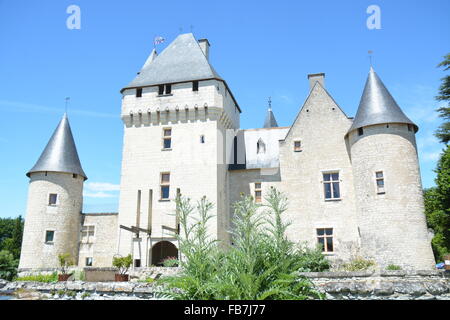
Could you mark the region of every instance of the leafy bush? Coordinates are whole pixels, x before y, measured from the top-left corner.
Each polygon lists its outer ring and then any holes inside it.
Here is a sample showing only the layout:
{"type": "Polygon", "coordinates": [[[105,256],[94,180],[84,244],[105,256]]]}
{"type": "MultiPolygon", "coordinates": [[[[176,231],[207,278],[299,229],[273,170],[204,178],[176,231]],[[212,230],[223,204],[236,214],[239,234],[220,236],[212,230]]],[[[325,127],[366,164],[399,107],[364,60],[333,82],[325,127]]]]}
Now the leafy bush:
{"type": "Polygon", "coordinates": [[[73,260],[70,254],[68,253],[58,254],[58,259],[60,266],[62,275],[63,274],[67,274],[68,268],[74,264],[73,260]]]}
{"type": "Polygon", "coordinates": [[[376,265],[375,261],[369,260],[359,257],[358,257],[345,264],[343,264],[342,269],[345,271],[362,271],[367,270],[372,267],[376,265]]]}
{"type": "Polygon", "coordinates": [[[41,282],[46,283],[57,282],[58,280],[58,276],[56,272],[55,272],[51,274],[42,274],[32,275],[20,277],[13,279],[16,281],[24,281],[41,282]]]}
{"type": "Polygon", "coordinates": [[[163,266],[166,267],[177,267],[179,264],[179,262],[177,258],[175,257],[169,257],[163,260],[163,266]]]}
{"type": "Polygon", "coordinates": [[[387,270],[392,270],[390,271],[397,270],[402,270],[402,268],[400,266],[392,264],[391,264],[387,266],[386,269],[387,270]]]}
{"type": "Polygon", "coordinates": [[[123,275],[127,274],[127,273],[129,269],[132,264],[132,257],[130,253],[129,255],[128,255],[124,257],[114,257],[113,260],[113,266],[119,269],[119,273],[123,275]]]}
{"type": "Polygon", "coordinates": [[[161,295],[175,299],[216,300],[234,299],[238,300],[289,299],[311,299],[324,297],[314,289],[312,283],[306,278],[299,276],[298,271],[325,268],[325,264],[316,255],[297,246],[286,238],[286,230],[289,224],[282,221],[282,216],[287,208],[287,198],[275,189],[271,189],[266,199],[269,205],[263,206],[256,204],[251,196],[244,197],[235,204],[234,216],[232,220],[233,229],[231,233],[233,245],[226,247],[209,238],[207,234],[207,224],[212,217],[209,212],[213,206],[204,196],[197,204],[196,210],[199,216],[196,220],[193,216],[194,208],[188,198],[180,197],[176,200],[177,210],[182,232],[178,237],[181,252],[186,259],[181,260],[182,274],[162,278],[158,281],[166,287],[161,295]],[[265,210],[259,210],[262,206],[265,210]]]}
{"type": "Polygon", "coordinates": [[[17,274],[18,260],[15,260],[13,254],[6,250],[2,250],[1,252],[0,250],[0,279],[4,279],[9,281],[13,279],[16,275],[17,274]]]}

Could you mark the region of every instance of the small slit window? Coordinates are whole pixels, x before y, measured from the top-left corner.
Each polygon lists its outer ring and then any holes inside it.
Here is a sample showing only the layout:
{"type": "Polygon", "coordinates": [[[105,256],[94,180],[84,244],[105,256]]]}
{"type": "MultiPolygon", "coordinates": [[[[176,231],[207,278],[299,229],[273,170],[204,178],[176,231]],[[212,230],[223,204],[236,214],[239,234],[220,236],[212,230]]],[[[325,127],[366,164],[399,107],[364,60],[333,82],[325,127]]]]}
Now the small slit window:
{"type": "Polygon", "coordinates": [[[413,125],[409,124],[406,126],[408,127],[408,131],[412,131],[412,126],[413,125]]]}
{"type": "Polygon", "coordinates": [[[136,97],[142,97],[142,88],[137,88],[136,91],[136,97]]]}
{"type": "Polygon", "coordinates": [[[261,183],[255,183],[255,202],[257,203],[261,203],[262,196],[262,192],[261,183]]]}
{"type": "Polygon", "coordinates": [[[165,200],[169,199],[170,191],[170,173],[166,172],[165,173],[161,173],[161,195],[160,193],[161,200],[165,200]]]}
{"type": "Polygon", "coordinates": [[[257,154],[264,154],[266,152],[266,148],[265,144],[262,139],[259,139],[257,143],[257,154]]]}
{"type": "Polygon", "coordinates": [[[376,185],[378,195],[379,194],[384,194],[385,192],[384,175],[383,171],[379,171],[375,173],[376,185]]]}
{"type": "Polygon", "coordinates": [[[163,130],[163,149],[171,149],[171,128],[166,128],[164,129],[163,130]]]}
{"type": "Polygon", "coordinates": [[[193,81],[192,85],[193,84],[192,90],[195,91],[199,91],[199,81],[193,81]]]}
{"type": "Polygon", "coordinates": [[[205,143],[205,137],[206,136],[202,135],[200,137],[200,143],[203,144],[205,143]]]}
{"type": "Polygon", "coordinates": [[[49,195],[49,200],[48,204],[51,205],[56,205],[57,203],[57,194],[52,193],[52,194],[49,195]]]}
{"type": "Polygon", "coordinates": [[[46,232],[45,238],[45,242],[48,243],[53,243],[54,239],[54,231],[48,230],[46,232]]]}

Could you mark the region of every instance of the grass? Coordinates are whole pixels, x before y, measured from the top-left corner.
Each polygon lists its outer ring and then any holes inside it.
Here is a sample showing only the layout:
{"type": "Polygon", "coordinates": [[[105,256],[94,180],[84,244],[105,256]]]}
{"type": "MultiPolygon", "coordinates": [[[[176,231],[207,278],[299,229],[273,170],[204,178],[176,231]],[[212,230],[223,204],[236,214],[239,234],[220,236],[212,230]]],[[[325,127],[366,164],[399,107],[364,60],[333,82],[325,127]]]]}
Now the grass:
{"type": "Polygon", "coordinates": [[[48,283],[57,282],[58,280],[58,278],[57,273],[54,273],[50,274],[41,274],[26,276],[21,277],[17,277],[13,280],[16,281],[24,281],[37,282],[48,283]]]}

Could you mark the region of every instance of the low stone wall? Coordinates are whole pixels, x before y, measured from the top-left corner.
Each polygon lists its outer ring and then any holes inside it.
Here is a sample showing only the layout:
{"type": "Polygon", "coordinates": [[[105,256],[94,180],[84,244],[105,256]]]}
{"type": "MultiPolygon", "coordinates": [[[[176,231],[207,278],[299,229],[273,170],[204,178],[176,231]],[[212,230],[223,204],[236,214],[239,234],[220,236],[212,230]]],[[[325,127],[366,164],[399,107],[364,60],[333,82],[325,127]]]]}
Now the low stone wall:
{"type": "MultiPolygon", "coordinates": [[[[438,271],[383,271],[381,272],[336,272],[304,273],[300,274],[310,279],[319,291],[325,294],[326,299],[333,300],[410,300],[414,299],[445,300],[450,300],[450,272],[438,271]]],[[[179,268],[144,268],[140,270],[135,270],[131,273],[132,281],[128,282],[93,282],[73,281],[53,283],[21,282],[8,282],[0,279],[0,294],[7,292],[19,292],[18,297],[21,298],[20,293],[24,294],[23,299],[136,299],[162,299],[157,293],[161,290],[153,283],[138,282],[138,277],[142,279],[159,277],[165,275],[171,275],[179,272],[179,268]]]]}
{"type": "Polygon", "coordinates": [[[319,291],[325,294],[326,299],[333,300],[430,300],[450,300],[450,272],[438,271],[425,271],[392,271],[370,272],[335,272],[301,273],[311,280],[319,291]]]}

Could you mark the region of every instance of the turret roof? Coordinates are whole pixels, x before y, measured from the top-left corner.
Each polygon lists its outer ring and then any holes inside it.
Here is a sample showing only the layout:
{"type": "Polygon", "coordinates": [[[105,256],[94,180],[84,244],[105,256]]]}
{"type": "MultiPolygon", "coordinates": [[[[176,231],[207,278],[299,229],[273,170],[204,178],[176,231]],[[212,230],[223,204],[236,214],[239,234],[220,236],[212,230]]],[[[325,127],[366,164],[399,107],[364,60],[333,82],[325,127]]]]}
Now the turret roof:
{"type": "Polygon", "coordinates": [[[87,177],[82,168],[80,162],[67,115],[65,113],[62,118],[40,157],[32,169],[27,174],[28,178],[31,173],[48,171],[53,172],[60,172],[78,174],[87,179],[87,177]]]}
{"type": "Polygon", "coordinates": [[[348,132],[348,133],[362,127],[371,125],[389,123],[404,123],[413,125],[416,132],[418,131],[418,126],[411,121],[403,112],[382,82],[372,67],[371,66],[370,70],[356,115],[352,125],[348,132]]]}

